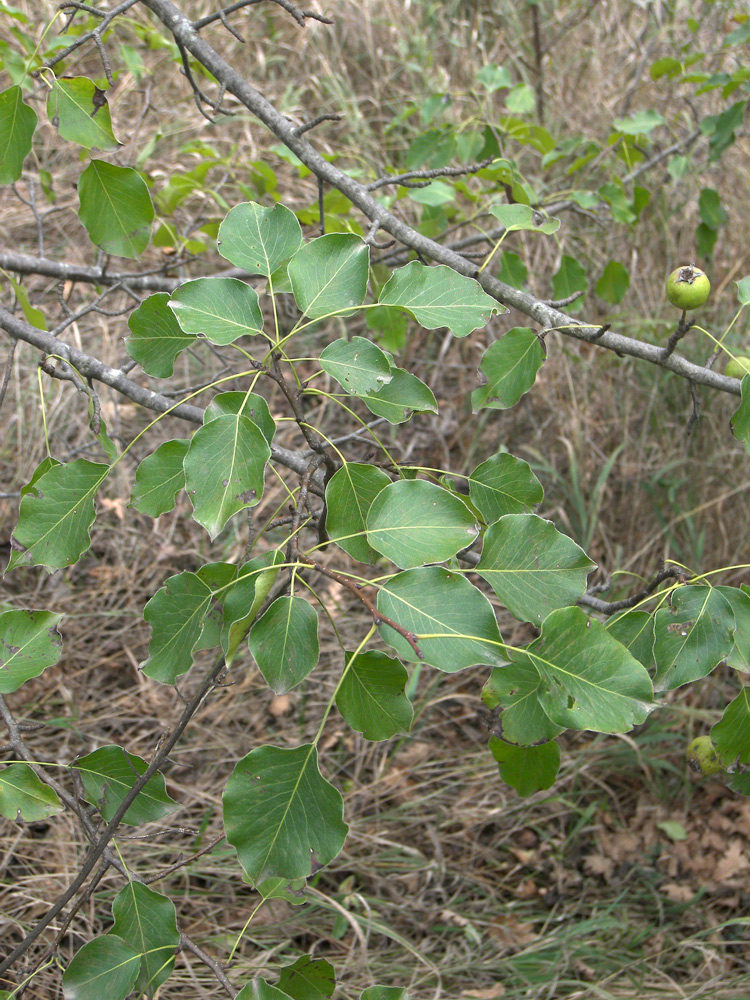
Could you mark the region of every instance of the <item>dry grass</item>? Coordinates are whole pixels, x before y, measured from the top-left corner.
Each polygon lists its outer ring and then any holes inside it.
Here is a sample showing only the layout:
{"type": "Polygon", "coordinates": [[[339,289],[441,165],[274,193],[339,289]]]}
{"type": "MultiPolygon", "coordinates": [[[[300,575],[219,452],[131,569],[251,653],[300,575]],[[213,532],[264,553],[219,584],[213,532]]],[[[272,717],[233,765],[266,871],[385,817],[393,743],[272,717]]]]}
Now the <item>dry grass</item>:
{"type": "MultiPolygon", "coordinates": [[[[343,998],[376,981],[408,986],[415,1000],[435,997],[736,1000],[750,989],[746,926],[750,823],[742,807],[717,784],[694,787],[685,778],[680,756],[687,740],[716,717],[735,681],[723,674],[685,694],[631,738],[567,737],[561,777],[552,792],[523,801],[501,784],[488,755],[478,696],[485,675],[472,669],[452,677],[419,675],[414,733],[409,740],[369,745],[334,717],[325,735],[324,772],[344,791],[351,832],[344,852],[316,881],[306,906],[275,903],[261,910],[243,939],[231,977],[238,985],[259,972],[274,981],[278,966],[308,950],[335,963],[343,998]],[[689,840],[675,843],[658,823],[682,823],[689,840]]],[[[547,491],[543,512],[584,544],[618,597],[669,557],[700,571],[749,562],[750,480],[746,457],[727,429],[735,399],[703,392],[703,423],[686,442],[687,385],[669,374],[551,334],[548,360],[533,391],[512,411],[471,416],[467,398],[486,343],[526,319],[510,313],[462,342],[413,330],[402,363],[431,384],[441,405],[438,418],[419,417],[388,441],[401,458],[466,473],[501,445],[533,463],[547,491]],[[600,470],[618,452],[604,482],[600,470]]],[[[244,50],[218,25],[205,33],[296,121],[327,110],[346,118],[315,133],[324,151],[373,176],[402,159],[421,122],[402,114],[437,91],[453,96],[444,118],[460,125],[502,113],[473,83],[480,64],[497,61],[534,83],[531,20],[522,4],[341,0],[333,29],[311,23],[303,32],[270,3],[238,18],[244,50]]],[[[250,530],[241,523],[212,545],[189,518],[186,499],[156,524],[125,507],[136,462],[165,438],[186,433],[179,421],[163,420],[108,483],[90,551],[73,569],[47,577],[22,569],[4,579],[6,594],[19,604],[65,611],[65,659],[8,700],[20,717],[46,723],[31,742],[38,757],[62,768],[76,755],[112,741],[146,757],[181,709],[180,697],[137,673],[149,639],[141,608],[167,576],[213,559],[240,557],[250,530]]],[[[718,164],[676,186],[662,174],[644,179],[654,194],[647,219],[631,230],[568,213],[556,240],[519,233],[510,245],[528,263],[530,289],[545,298],[563,252],[581,258],[594,278],[611,256],[631,268],[631,294],[614,321],[618,329],[653,341],[673,322],[662,301],[662,276],[692,257],[700,186],[716,187],[729,214],[710,271],[715,291],[701,321],[718,336],[733,316],[733,281],[746,273],[748,140],[744,134],[718,164]]],[[[221,832],[220,791],[235,760],[259,743],[295,744],[311,737],[333,687],[340,651],[330,631],[323,636],[321,665],[309,681],[285,698],[274,698],[246,659],[204,706],[173,756],[168,786],[181,805],[168,828],[117,842],[129,865],[144,879],[209,845],[221,832]]],[[[591,6],[548,2],[543,7],[543,38],[557,40],[544,62],[545,122],[553,133],[606,141],[610,120],[643,108],[692,115],[684,94],[647,76],[649,64],[691,39],[680,19],[620,0],[591,6]]],[[[243,115],[212,127],[199,116],[165,48],[144,53],[150,78],[121,77],[111,109],[127,141],[117,159],[130,164],[152,131],[161,135],[147,166],[158,192],[200,160],[185,145],[201,139],[223,158],[208,176],[227,203],[239,202],[252,160],[271,164],[286,203],[300,209],[315,204],[316,188],[269,151],[270,139],[243,115]]],[[[11,946],[73,878],[85,849],[78,828],[66,817],[27,828],[3,821],[1,950],[11,946]]],[[[182,928],[212,955],[224,960],[258,899],[240,880],[233,852],[223,843],[154,884],[176,901],[182,928]]],[[[20,347],[4,408],[0,480],[6,493],[17,492],[45,453],[33,351],[20,347]]],[[[46,228],[47,254],[89,262],[70,187],[79,169],[45,124],[39,162],[53,173],[59,209],[46,228]]],[[[51,452],[60,460],[92,455],[84,403],[68,383],[43,383],[51,452]]],[[[86,940],[104,929],[119,875],[108,874],[76,916],[59,949],[63,966],[86,940]]],[[[114,366],[122,360],[126,319],[89,315],[65,335],[114,366]]],[[[183,1000],[218,995],[211,973],[187,953],[159,995],[183,1000]]],[[[26,209],[7,188],[0,194],[7,245],[36,254],[37,234],[26,209]]],[[[126,445],[148,421],[135,408],[103,393],[103,411],[110,433],[126,445]]],[[[185,234],[223,216],[212,193],[199,191],[178,211],[185,234]]],[[[178,362],[174,384],[192,385],[212,376],[230,356],[206,358],[186,353],[178,362]]],[[[725,28],[723,6],[705,5],[697,40],[711,50],[725,28]]],[[[357,635],[358,615],[331,587],[325,592],[345,636],[357,635]]],[[[59,997],[59,972],[53,965],[34,979],[24,997],[59,997]]],[[[28,280],[33,300],[53,318],[59,314],[54,288],[28,280]]],[[[283,501],[283,488],[269,482],[257,525],[283,501]]],[[[324,402],[316,415],[330,433],[349,429],[324,402]]],[[[0,499],[5,546],[15,519],[15,498],[0,499]]],[[[695,361],[708,356],[711,346],[694,334],[685,351],[695,361]]],[[[507,147],[531,176],[539,159],[527,149],[507,147]]],[[[98,76],[98,58],[92,50],[74,71],[98,76]]],[[[585,311],[592,322],[611,318],[594,299],[585,311]]],[[[91,290],[63,290],[77,309],[91,290]]],[[[292,430],[281,430],[278,443],[299,448],[292,430]]],[[[38,3],[16,0],[41,25],[38,3]]],[[[214,8],[207,0],[189,4],[196,17],[214,8]]],[[[701,113],[716,109],[717,95],[702,97],[701,113]]],[[[190,674],[178,685],[183,696],[197,683],[190,674]]],[[[403,214],[417,220],[417,207],[403,201],[403,214]]],[[[125,27],[119,37],[135,45],[136,33],[125,27]]],[[[748,579],[745,571],[732,571],[726,582],[748,579]]],[[[206,271],[222,264],[209,254],[206,271]]],[[[565,192],[545,189],[549,202],[565,192]]]]}

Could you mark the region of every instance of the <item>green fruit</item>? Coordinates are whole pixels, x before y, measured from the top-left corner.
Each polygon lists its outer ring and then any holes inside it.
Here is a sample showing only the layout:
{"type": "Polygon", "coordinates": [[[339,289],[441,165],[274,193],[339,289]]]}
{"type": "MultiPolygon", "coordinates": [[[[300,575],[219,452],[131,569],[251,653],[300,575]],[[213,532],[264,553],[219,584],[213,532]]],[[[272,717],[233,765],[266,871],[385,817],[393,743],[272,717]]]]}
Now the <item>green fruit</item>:
{"type": "Polygon", "coordinates": [[[728,361],[725,368],[724,373],[729,377],[737,378],[741,380],[746,374],[750,374],[750,357],[737,355],[735,358],[728,361]]]}
{"type": "Polygon", "coordinates": [[[720,757],[709,735],[696,737],[688,746],[686,752],[686,760],[691,769],[705,776],[713,775],[723,770],[720,757]]]}
{"type": "Polygon", "coordinates": [[[667,297],[672,304],[683,310],[691,310],[702,306],[706,301],[710,292],[710,281],[703,271],[692,265],[685,265],[674,270],[670,275],[667,281],[666,288],[667,297]]]}

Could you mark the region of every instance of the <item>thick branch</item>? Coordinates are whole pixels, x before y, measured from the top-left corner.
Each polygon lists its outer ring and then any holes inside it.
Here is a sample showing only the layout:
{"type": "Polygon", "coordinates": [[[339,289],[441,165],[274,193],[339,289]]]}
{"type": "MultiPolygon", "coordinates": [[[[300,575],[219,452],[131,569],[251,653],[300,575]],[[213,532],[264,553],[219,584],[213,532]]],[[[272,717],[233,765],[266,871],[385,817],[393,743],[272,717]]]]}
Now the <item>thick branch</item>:
{"type": "MultiPolygon", "coordinates": [[[[104,383],[145,408],[160,413],[167,413],[195,424],[203,424],[203,410],[199,407],[184,403],[175,405],[173,400],[136,383],[130,379],[119,370],[112,368],[95,358],[60,340],[50,333],[33,327],[0,306],[0,325],[12,338],[26,342],[47,354],[60,356],[82,376],[104,383]]],[[[272,444],[272,459],[303,476],[310,460],[300,453],[272,444]]],[[[316,484],[313,491],[320,489],[316,484]]]]}
{"type": "Polygon", "coordinates": [[[144,4],[163,22],[182,46],[186,49],[278,138],[320,179],[341,191],[373,222],[419,254],[452,268],[458,273],[475,278],[490,295],[536,321],[542,328],[558,330],[566,335],[664,367],[693,382],[738,395],[740,391],[738,382],[695,365],[680,357],[664,357],[663,349],[610,332],[594,338],[600,326],[588,326],[531,296],[502,282],[485,272],[479,273],[478,268],[464,257],[421,234],[389,212],[363,185],[323,158],[304,135],[265,98],[256,90],[195,31],[190,21],[171,0],[143,0],[144,4]]]}

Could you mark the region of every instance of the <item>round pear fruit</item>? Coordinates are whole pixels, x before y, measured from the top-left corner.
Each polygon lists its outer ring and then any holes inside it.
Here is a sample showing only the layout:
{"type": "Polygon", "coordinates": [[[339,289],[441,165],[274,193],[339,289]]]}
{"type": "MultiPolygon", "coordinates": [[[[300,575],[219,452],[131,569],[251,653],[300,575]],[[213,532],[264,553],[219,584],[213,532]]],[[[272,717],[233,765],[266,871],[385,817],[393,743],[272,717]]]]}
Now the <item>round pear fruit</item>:
{"type": "Polygon", "coordinates": [[[692,265],[684,265],[674,270],[667,279],[666,290],[667,297],[672,304],[685,311],[696,309],[705,304],[710,292],[710,283],[708,278],[702,270],[692,265]]]}
{"type": "Polygon", "coordinates": [[[705,776],[717,774],[723,770],[720,757],[709,735],[704,735],[696,738],[688,745],[686,752],[686,760],[691,769],[705,776]]]}
{"type": "Polygon", "coordinates": [[[725,367],[724,374],[728,376],[742,380],[745,375],[750,374],[750,357],[739,355],[728,361],[725,367]]]}

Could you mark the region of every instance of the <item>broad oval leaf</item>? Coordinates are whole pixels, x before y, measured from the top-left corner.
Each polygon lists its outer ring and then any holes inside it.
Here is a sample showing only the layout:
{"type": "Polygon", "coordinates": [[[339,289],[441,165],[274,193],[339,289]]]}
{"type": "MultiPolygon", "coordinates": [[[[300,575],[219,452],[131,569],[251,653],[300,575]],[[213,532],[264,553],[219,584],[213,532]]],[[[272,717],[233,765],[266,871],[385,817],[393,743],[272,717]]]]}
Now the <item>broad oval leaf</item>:
{"type": "Polygon", "coordinates": [[[24,159],[31,150],[33,136],[37,122],[37,114],[24,102],[21,87],[13,86],[0,93],[0,184],[4,185],[15,182],[21,177],[24,159]]]}
{"type": "Polygon", "coordinates": [[[721,720],[711,728],[711,737],[725,767],[734,764],[750,765],[750,688],[745,686],[733,701],[725,708],[721,720]]]}
{"type": "Polygon", "coordinates": [[[427,329],[435,329],[446,327],[457,337],[462,337],[477,329],[486,325],[493,313],[501,313],[506,311],[505,307],[485,292],[475,280],[459,274],[447,265],[427,266],[418,261],[413,261],[392,273],[379,296],[379,305],[405,308],[420,325],[427,329]]]}
{"type": "Polygon", "coordinates": [[[226,666],[231,666],[241,641],[247,634],[260,609],[267,597],[279,571],[276,564],[284,562],[283,553],[277,550],[266,553],[247,562],[239,570],[234,585],[221,595],[221,606],[223,610],[223,620],[220,641],[225,653],[226,666]]]}
{"type": "Polygon", "coordinates": [[[64,1000],[113,1000],[124,1000],[131,993],[140,969],[141,957],[131,946],[114,934],[108,934],[93,939],[83,946],[76,954],[62,977],[64,1000]]]}
{"type": "Polygon", "coordinates": [[[669,606],[659,609],[654,616],[654,654],[656,665],[654,683],[657,690],[671,690],[708,675],[731,651],[734,645],[735,617],[730,603],[717,588],[698,586],[682,586],[673,591],[669,606]]]}
{"type": "Polygon", "coordinates": [[[608,632],[624,646],[646,669],[651,670],[654,662],[653,651],[654,640],[653,617],[650,613],[639,610],[627,610],[621,614],[609,619],[605,626],[608,632]]]}
{"type": "Polygon", "coordinates": [[[286,879],[307,878],[334,859],[342,849],[348,828],[343,820],[343,800],[338,790],[320,775],[315,745],[307,744],[296,748],[262,746],[252,751],[237,763],[223,793],[224,824],[228,841],[235,849],[248,879],[255,885],[273,876],[286,879]]]}
{"type": "Polygon", "coordinates": [[[320,355],[320,366],[337,381],[347,392],[358,395],[370,392],[376,392],[392,380],[391,368],[387,357],[383,351],[370,341],[356,336],[349,340],[339,339],[327,345],[320,355]]]}
{"type": "Polygon", "coordinates": [[[493,670],[482,691],[482,698],[486,705],[497,713],[492,728],[495,735],[508,743],[524,746],[547,742],[562,732],[565,727],[555,724],[547,715],[540,702],[541,676],[530,658],[522,655],[510,662],[493,670]]]}
{"type": "Polygon", "coordinates": [[[134,259],[139,258],[148,244],[154,215],[153,206],[147,185],[135,169],[128,167],[120,167],[101,160],[92,160],[79,178],[78,191],[80,202],[79,217],[93,243],[107,253],[134,259]]]}
{"type": "Polygon", "coordinates": [[[504,409],[514,406],[533,385],[538,371],[546,357],[545,348],[536,333],[529,328],[518,327],[509,331],[500,339],[492,343],[485,353],[480,364],[480,370],[488,382],[472,392],[472,404],[474,412],[484,408],[504,409]]]}
{"type": "Polygon", "coordinates": [[[746,375],[742,378],[741,387],[741,404],[731,417],[730,424],[734,437],[744,445],[746,452],[750,453],[750,376],[746,375]]]}
{"type": "Polygon", "coordinates": [[[27,763],[16,762],[0,769],[0,815],[12,821],[22,820],[27,823],[38,822],[61,812],[64,808],[55,791],[41,780],[27,763]]]}
{"type": "MultiPolygon", "coordinates": [[[[423,567],[398,574],[381,587],[377,601],[378,611],[416,636],[422,660],[447,673],[452,673],[476,664],[493,664],[505,658],[495,614],[487,598],[463,576],[438,567],[423,567]]],[[[384,623],[380,628],[381,637],[397,650],[402,659],[417,660],[415,651],[402,635],[384,623]]]]}
{"type": "Polygon", "coordinates": [[[173,576],[167,580],[165,585],[146,603],[144,610],[144,619],[152,628],[148,658],[139,666],[146,675],[162,683],[170,684],[191,668],[193,661],[192,653],[202,633],[206,619],[212,605],[213,594],[210,586],[194,573],[185,572],[173,576]]]}
{"type": "Polygon", "coordinates": [[[740,588],[721,586],[716,588],[722,596],[726,598],[732,608],[735,618],[734,646],[726,658],[728,665],[735,669],[745,672],[750,672],[750,595],[745,584],[740,588]]]}
{"type": "Polygon", "coordinates": [[[369,249],[360,237],[354,234],[329,234],[311,241],[299,249],[289,263],[288,272],[296,301],[302,313],[312,319],[348,310],[352,307],[358,307],[364,302],[369,274],[369,249]]]}
{"type": "Polygon", "coordinates": [[[37,611],[19,609],[0,613],[0,694],[12,693],[28,680],[41,674],[48,667],[56,663],[61,655],[62,639],[56,627],[64,615],[42,610],[37,611]]]}
{"type": "Polygon", "coordinates": [[[185,475],[183,465],[190,443],[189,439],[175,439],[165,442],[151,455],[142,460],[138,467],[129,505],[143,513],[154,518],[173,509],[178,492],[185,487],[185,475]]]}
{"type": "Polygon", "coordinates": [[[93,81],[85,77],[62,77],[54,80],[47,102],[47,111],[50,121],[57,126],[60,136],[65,139],[76,143],[88,149],[95,148],[105,151],[118,148],[121,144],[115,136],[112,127],[110,111],[105,91],[99,89],[93,81]]]}
{"type": "Polygon", "coordinates": [[[431,389],[416,376],[403,369],[391,367],[391,381],[375,393],[363,393],[359,396],[371,412],[386,419],[393,424],[399,424],[409,419],[414,412],[438,412],[437,402],[431,389]]]}
{"type": "Polygon", "coordinates": [[[346,653],[346,669],[336,694],[336,703],[340,713],[350,726],[368,740],[381,741],[410,730],[413,717],[412,705],[405,693],[408,676],[407,671],[399,661],[379,651],[373,650],[361,653],[355,657],[351,651],[346,653]]]}
{"type": "Polygon", "coordinates": [[[509,785],[514,788],[521,797],[527,797],[539,790],[549,789],[554,783],[559,769],[561,756],[559,746],[554,740],[534,746],[517,746],[493,737],[489,743],[490,750],[499,767],[500,776],[509,785]]]}
{"type": "Polygon", "coordinates": [[[508,232],[522,230],[536,231],[549,235],[557,231],[561,224],[560,219],[546,216],[542,213],[528,205],[515,203],[511,204],[505,202],[493,204],[488,211],[498,219],[508,232]]]}
{"type": "Polygon", "coordinates": [[[333,966],[324,959],[314,959],[309,955],[302,954],[297,960],[281,969],[278,981],[279,988],[287,992],[295,1000],[327,1000],[332,997],[336,987],[336,980],[333,966]]]}
{"type": "Polygon", "coordinates": [[[251,651],[265,680],[276,694],[283,694],[297,685],[317,666],[319,652],[318,633],[318,616],[309,603],[301,598],[293,596],[283,596],[276,599],[251,628],[248,643],[251,651]]]}
{"type": "Polygon", "coordinates": [[[256,505],[261,499],[264,487],[265,466],[271,454],[269,445],[260,428],[245,416],[227,414],[211,420],[198,430],[193,437],[184,462],[187,490],[194,509],[193,517],[215,538],[231,517],[239,511],[256,505]]]}
{"type": "Polygon", "coordinates": [[[432,562],[446,561],[471,544],[479,533],[479,527],[473,514],[459,498],[434,484],[424,480],[402,480],[387,486],[375,497],[367,517],[367,542],[401,568],[409,568],[432,562]]]}
{"type": "Polygon", "coordinates": [[[326,504],[327,510],[326,529],[330,539],[335,542],[355,560],[373,565],[380,556],[369,544],[366,535],[366,519],[373,501],[380,491],[392,482],[387,474],[375,466],[357,463],[347,463],[331,477],[326,487],[326,504]]]}
{"type": "MultiPolygon", "coordinates": [[[[149,767],[147,761],[117,745],[107,745],[76,759],[71,766],[80,773],[86,800],[96,807],[104,819],[109,822],[125,797],[137,780],[149,767]]],[[[150,777],[124,815],[122,822],[134,826],[157,821],[170,813],[177,807],[177,803],[167,794],[163,775],[158,772],[150,777]]]]}
{"type": "Polygon", "coordinates": [[[512,615],[522,621],[541,623],[551,611],[575,603],[585,591],[587,576],[596,566],[573,540],[557,531],[552,523],[532,514],[508,514],[491,525],[485,534],[480,562],[475,569],[489,584],[512,615]]]}
{"type": "Polygon", "coordinates": [[[488,525],[507,514],[529,512],[531,508],[543,500],[543,488],[527,463],[508,453],[499,453],[482,463],[472,472],[468,482],[471,500],[488,525]]]}
{"type": "Polygon", "coordinates": [[[54,569],[74,564],[91,544],[89,532],[95,518],[94,500],[97,492],[110,470],[110,466],[77,459],[70,463],[51,467],[34,484],[32,490],[22,497],[18,522],[11,540],[12,549],[9,568],[19,565],[39,565],[54,569]]]}
{"type": "Polygon", "coordinates": [[[235,265],[253,273],[269,276],[298,250],[302,242],[301,227],[294,213],[280,203],[267,208],[253,202],[246,202],[233,207],[220,225],[218,235],[218,248],[221,255],[235,265]]]}
{"type": "Polygon", "coordinates": [[[229,414],[242,415],[248,418],[259,427],[270,446],[272,444],[276,429],[276,425],[271,414],[266,400],[261,396],[251,392],[230,391],[217,394],[211,401],[204,412],[204,425],[220,416],[229,414]]]}
{"type": "Polygon", "coordinates": [[[123,940],[141,955],[140,971],[134,985],[136,990],[143,992],[151,998],[160,986],[172,973],[175,961],[174,956],[180,940],[180,934],[177,927],[175,906],[171,899],[151,889],[141,882],[131,881],[120,890],[112,904],[114,923],[111,933],[123,940]]]}
{"type": "Polygon", "coordinates": [[[169,299],[169,305],[184,333],[195,335],[201,334],[213,344],[226,345],[234,342],[241,337],[263,335],[263,318],[256,290],[241,280],[231,277],[204,277],[188,281],[178,287],[169,299]]]}
{"type": "Polygon", "coordinates": [[[144,300],[130,316],[127,322],[132,334],[126,340],[125,345],[127,352],[143,369],[149,375],[159,378],[168,378],[173,374],[175,358],[187,347],[194,343],[197,338],[183,332],[168,304],[170,297],[168,293],[155,293],[144,300]]]}
{"type": "Polygon", "coordinates": [[[543,682],[539,690],[539,700],[545,712],[554,723],[567,728],[612,733],[628,732],[643,721],[654,708],[652,684],[647,671],[598,621],[587,616],[580,608],[566,607],[551,613],[542,624],[540,637],[530,644],[525,651],[512,651],[509,658],[515,663],[528,658],[539,673],[543,682]]]}

